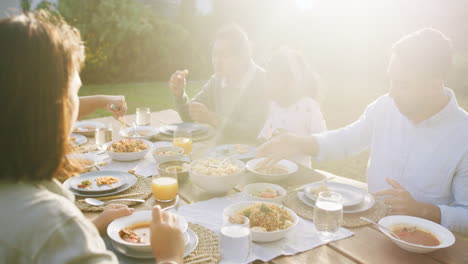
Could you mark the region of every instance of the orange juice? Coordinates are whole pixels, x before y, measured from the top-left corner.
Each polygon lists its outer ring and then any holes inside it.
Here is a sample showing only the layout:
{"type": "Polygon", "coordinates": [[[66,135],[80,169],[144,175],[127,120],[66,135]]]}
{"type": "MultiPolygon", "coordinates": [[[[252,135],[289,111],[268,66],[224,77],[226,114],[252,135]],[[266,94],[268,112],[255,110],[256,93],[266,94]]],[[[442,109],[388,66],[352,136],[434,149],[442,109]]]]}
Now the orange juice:
{"type": "Polygon", "coordinates": [[[152,192],[154,196],[157,200],[164,201],[168,201],[172,200],[177,197],[178,189],[178,183],[176,178],[170,177],[157,177],[159,178],[154,178],[152,182],[152,192]]]}
{"type": "Polygon", "coordinates": [[[179,137],[178,137],[173,139],[173,144],[176,146],[182,147],[184,149],[184,153],[189,155],[192,150],[192,140],[191,138],[179,137]]]}

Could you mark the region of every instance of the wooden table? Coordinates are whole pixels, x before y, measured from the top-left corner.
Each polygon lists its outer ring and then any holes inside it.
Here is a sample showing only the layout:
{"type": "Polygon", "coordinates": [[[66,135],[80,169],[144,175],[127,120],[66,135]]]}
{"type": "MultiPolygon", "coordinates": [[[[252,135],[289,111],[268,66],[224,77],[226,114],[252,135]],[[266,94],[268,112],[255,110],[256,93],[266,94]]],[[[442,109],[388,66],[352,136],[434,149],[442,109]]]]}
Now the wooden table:
{"type": "MultiPolygon", "coordinates": [[[[367,263],[372,264],[377,263],[381,264],[406,263],[463,263],[468,264],[468,238],[456,234],[456,243],[451,247],[427,254],[421,254],[411,253],[401,249],[394,244],[374,226],[366,226],[357,228],[348,228],[355,234],[351,237],[324,245],[293,256],[281,256],[269,262],[275,264],[324,263],[367,263]]],[[[368,188],[365,183],[334,175],[324,171],[301,168],[300,172],[281,184],[286,187],[296,187],[300,185],[333,176],[337,177],[336,181],[350,184],[362,188],[368,188]]],[[[189,180],[180,185],[179,191],[180,201],[182,205],[210,199],[215,197],[196,187],[189,180]]],[[[179,115],[172,109],[152,113],[152,126],[159,126],[163,123],[175,123],[181,121],[179,115]]],[[[202,153],[207,148],[213,145],[213,140],[194,143],[193,154],[202,153]]],[[[148,210],[158,203],[152,196],[146,203],[135,206],[135,210],[148,210]]],[[[262,181],[250,175],[234,189],[230,193],[239,192],[246,183],[262,181]]],[[[117,133],[120,126],[118,122],[110,117],[94,119],[94,120],[112,124],[117,133]]],[[[131,115],[126,117],[128,123],[133,122],[135,116],[131,115]]],[[[84,213],[89,218],[95,217],[97,213],[84,213]]],[[[254,263],[264,263],[259,260],[254,263]]]]}

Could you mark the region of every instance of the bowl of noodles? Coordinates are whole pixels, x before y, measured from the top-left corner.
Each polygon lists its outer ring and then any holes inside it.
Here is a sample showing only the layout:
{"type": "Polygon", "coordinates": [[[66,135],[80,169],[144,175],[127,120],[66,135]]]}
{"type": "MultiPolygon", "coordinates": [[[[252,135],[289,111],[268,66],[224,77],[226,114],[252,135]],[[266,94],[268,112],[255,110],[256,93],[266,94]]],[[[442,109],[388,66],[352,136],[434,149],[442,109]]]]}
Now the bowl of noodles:
{"type": "Polygon", "coordinates": [[[233,204],[225,208],[223,212],[223,220],[232,223],[236,223],[236,220],[244,216],[248,218],[250,222],[250,226],[252,237],[252,241],[257,242],[269,242],[276,241],[285,237],[294,229],[297,224],[299,219],[295,212],[288,208],[274,203],[266,202],[246,201],[248,202],[241,202],[233,204]]]}
{"type": "Polygon", "coordinates": [[[153,146],[153,144],[149,141],[141,139],[124,139],[120,140],[114,141],[107,143],[103,146],[106,152],[111,159],[119,161],[132,161],[136,160],[143,159],[148,152],[150,151],[153,146]]]}

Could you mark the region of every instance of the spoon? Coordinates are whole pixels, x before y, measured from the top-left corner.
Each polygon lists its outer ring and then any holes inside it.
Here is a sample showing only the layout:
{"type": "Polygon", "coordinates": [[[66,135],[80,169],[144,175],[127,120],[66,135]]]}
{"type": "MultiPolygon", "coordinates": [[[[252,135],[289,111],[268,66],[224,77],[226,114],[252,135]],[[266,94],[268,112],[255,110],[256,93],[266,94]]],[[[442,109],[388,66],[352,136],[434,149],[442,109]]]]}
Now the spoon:
{"type": "Polygon", "coordinates": [[[226,158],[219,163],[217,164],[210,164],[209,166],[211,167],[218,168],[222,166],[227,160],[231,159],[237,155],[237,154],[233,155],[232,155],[226,158]]]}
{"type": "Polygon", "coordinates": [[[395,233],[388,228],[373,221],[365,217],[360,217],[360,219],[361,219],[368,222],[373,224],[385,230],[391,234],[393,236],[399,240],[401,240],[401,238],[395,233]]]}
{"type": "Polygon", "coordinates": [[[144,203],[145,201],[146,200],[138,199],[119,199],[111,200],[106,202],[102,201],[92,198],[86,198],[85,201],[87,203],[94,206],[101,206],[106,205],[112,202],[121,201],[129,201],[140,202],[144,203]]]}
{"type": "MultiPolygon", "coordinates": [[[[307,189],[308,184],[306,184],[294,189],[294,191],[301,191],[305,189],[306,187],[307,189]]],[[[324,183],[332,180],[336,178],[336,176],[335,178],[334,176],[317,182],[315,183],[324,183]]]]}

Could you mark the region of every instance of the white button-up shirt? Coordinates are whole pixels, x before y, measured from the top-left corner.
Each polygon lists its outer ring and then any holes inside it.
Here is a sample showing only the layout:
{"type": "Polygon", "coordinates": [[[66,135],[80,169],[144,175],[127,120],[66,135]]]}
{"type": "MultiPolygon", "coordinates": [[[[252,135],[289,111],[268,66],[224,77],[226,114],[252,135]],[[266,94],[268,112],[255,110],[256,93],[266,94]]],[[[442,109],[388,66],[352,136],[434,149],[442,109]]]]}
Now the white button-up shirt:
{"type": "Polygon", "coordinates": [[[450,89],[446,88],[446,92],[450,98],[449,103],[439,112],[430,118],[416,125],[402,114],[388,95],[384,95],[368,106],[364,113],[359,120],[343,128],[321,134],[316,137],[320,148],[318,160],[344,158],[358,153],[370,147],[370,155],[367,171],[368,187],[370,192],[391,188],[386,182],[386,178],[393,179],[409,191],[414,198],[419,201],[439,206],[441,213],[441,224],[457,232],[468,234],[468,114],[458,106],[455,94],[450,89]]]}

